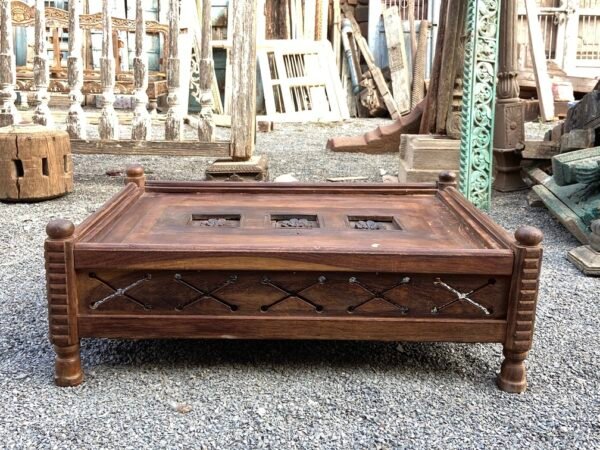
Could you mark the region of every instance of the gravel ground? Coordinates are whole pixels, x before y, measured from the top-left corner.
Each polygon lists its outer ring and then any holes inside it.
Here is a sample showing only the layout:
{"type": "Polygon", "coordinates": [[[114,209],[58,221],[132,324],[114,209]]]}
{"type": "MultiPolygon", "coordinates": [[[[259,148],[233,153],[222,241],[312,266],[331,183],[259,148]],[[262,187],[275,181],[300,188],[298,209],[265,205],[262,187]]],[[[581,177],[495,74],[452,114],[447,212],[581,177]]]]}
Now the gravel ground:
{"type": "MultiPolygon", "coordinates": [[[[105,176],[105,171],[119,168],[138,160],[156,177],[164,179],[200,179],[209,159],[185,158],[76,156],[75,191],[67,197],[38,204],[0,205],[0,448],[131,448],[306,449],[477,448],[600,448],[600,331],[600,280],[583,277],[566,259],[566,251],[578,244],[545,210],[528,208],[525,193],[495,194],[491,216],[509,230],[526,223],[540,227],[547,237],[534,348],[529,359],[529,390],[523,395],[506,395],[496,388],[493,380],[501,362],[501,345],[409,344],[350,342],[161,341],[124,342],[104,340],[84,340],[81,348],[87,380],[78,388],[56,388],[52,381],[53,354],[48,341],[42,246],[46,221],[58,216],[80,222],[122,187],[122,179],[105,176]]],[[[290,172],[303,181],[323,180],[328,176],[368,176],[371,181],[381,181],[381,170],[396,174],[397,155],[374,156],[334,154],[323,149],[328,136],[360,133],[383,121],[356,120],[339,125],[287,125],[272,133],[258,135],[258,152],[269,156],[272,177],[290,172]]]]}

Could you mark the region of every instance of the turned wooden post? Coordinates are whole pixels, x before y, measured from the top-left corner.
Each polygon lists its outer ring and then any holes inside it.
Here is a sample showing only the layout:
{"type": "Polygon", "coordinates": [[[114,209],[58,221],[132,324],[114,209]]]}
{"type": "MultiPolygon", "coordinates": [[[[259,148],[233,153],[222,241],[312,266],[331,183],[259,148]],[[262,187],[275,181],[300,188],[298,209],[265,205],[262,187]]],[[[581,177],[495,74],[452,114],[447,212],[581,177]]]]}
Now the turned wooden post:
{"type": "Polygon", "coordinates": [[[113,53],[113,39],[111,13],[114,0],[103,0],[103,34],[102,55],[100,59],[101,77],[101,81],[103,90],[102,99],[102,109],[99,121],[99,131],[100,139],[105,140],[118,140],[119,136],[119,124],[117,115],[114,109],[115,96],[114,92],[115,80],[115,61],[113,53]]]}
{"type": "Polygon", "coordinates": [[[82,92],[84,79],[83,74],[82,45],[82,32],[79,18],[82,13],[82,7],[81,0],[70,0],[69,5],[69,55],[67,59],[70,106],[66,121],[67,131],[72,139],[87,139],[87,122],[86,117],[81,105],[84,99],[82,92]]]}
{"type": "Polygon", "coordinates": [[[231,111],[232,121],[231,137],[232,159],[237,160],[247,160],[251,158],[255,147],[256,123],[256,0],[236,0],[233,7],[233,27],[232,70],[233,74],[232,81],[232,89],[235,106],[231,111]]]}
{"type": "Polygon", "coordinates": [[[132,164],[127,166],[126,171],[126,175],[125,184],[133,183],[137,185],[138,187],[143,188],[145,185],[145,179],[146,181],[144,170],[142,165],[138,164],[132,164]]]}
{"type": "Polygon", "coordinates": [[[79,340],[77,328],[74,318],[76,314],[77,306],[73,251],[73,236],[75,228],[72,222],[60,219],[50,221],[46,228],[48,238],[45,243],[45,259],[49,316],[49,327],[50,339],[56,352],[55,369],[55,383],[59,386],[75,386],[83,382],[83,374],[81,366],[79,340]]]}
{"type": "Polygon", "coordinates": [[[199,77],[200,100],[201,109],[198,124],[198,137],[201,142],[214,142],[215,138],[215,123],[212,115],[213,107],[212,82],[213,78],[213,63],[211,43],[212,28],[211,13],[211,0],[203,0],[202,13],[202,38],[199,65],[200,79],[199,77]]]}
{"type": "Polygon", "coordinates": [[[15,89],[16,81],[16,68],[13,47],[13,33],[11,9],[11,0],[0,0],[0,127],[16,124],[20,121],[20,117],[14,104],[16,97],[15,89]]]}
{"type": "Polygon", "coordinates": [[[457,187],[457,177],[455,172],[451,171],[443,171],[439,173],[437,185],[439,190],[443,190],[447,187],[457,187]]]}
{"type": "Polygon", "coordinates": [[[178,41],[180,28],[179,23],[179,0],[169,0],[168,20],[169,24],[169,33],[168,46],[169,56],[167,66],[167,74],[168,94],[167,98],[168,108],[165,124],[165,140],[178,141],[182,139],[183,123],[183,116],[180,109],[180,63],[178,45],[178,41]]]}
{"type": "Polygon", "coordinates": [[[33,71],[36,90],[33,96],[35,108],[33,116],[33,122],[40,125],[49,126],[53,125],[51,113],[48,106],[49,100],[48,88],[49,80],[49,71],[46,44],[46,30],[45,7],[44,0],[36,0],[35,5],[35,31],[34,48],[33,71]]]}
{"type": "Polygon", "coordinates": [[[544,234],[538,229],[527,225],[518,229],[515,233],[516,241],[514,245],[516,263],[519,273],[514,275],[509,306],[508,317],[507,334],[503,349],[504,359],[497,381],[498,386],[504,391],[512,393],[524,392],[527,388],[525,360],[531,347],[532,343],[542,257],[542,249],[540,245],[544,234]]]}
{"type": "Polygon", "coordinates": [[[518,74],[517,47],[517,28],[518,20],[516,0],[503,0],[501,4],[500,29],[499,66],[497,89],[496,119],[494,134],[494,156],[495,170],[494,189],[501,191],[513,191],[527,187],[521,175],[521,162],[525,139],[523,107],[519,97],[520,90],[517,78],[518,74]]]}
{"type": "Polygon", "coordinates": [[[147,110],[148,96],[146,92],[148,87],[148,60],[145,42],[146,29],[143,4],[143,0],[136,0],[136,11],[135,56],[133,60],[134,82],[135,92],[134,96],[135,102],[135,106],[132,124],[132,140],[137,141],[144,141],[150,139],[151,133],[151,117],[147,110]]]}

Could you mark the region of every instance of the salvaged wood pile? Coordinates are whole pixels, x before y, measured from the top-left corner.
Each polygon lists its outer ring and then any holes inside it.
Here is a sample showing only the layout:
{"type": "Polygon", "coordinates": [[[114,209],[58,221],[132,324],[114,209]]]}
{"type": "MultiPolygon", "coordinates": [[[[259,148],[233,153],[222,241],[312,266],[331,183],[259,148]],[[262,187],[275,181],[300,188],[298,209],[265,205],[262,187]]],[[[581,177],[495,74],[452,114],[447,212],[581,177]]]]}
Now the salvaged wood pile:
{"type": "Polygon", "coordinates": [[[16,202],[45,200],[61,196],[72,191],[73,187],[73,172],[69,134],[63,131],[53,130],[37,125],[20,125],[0,128],[0,201],[7,201],[16,202]]]}
{"type": "Polygon", "coordinates": [[[585,96],[578,104],[571,108],[564,123],[551,130],[549,135],[555,139],[553,147],[559,149],[560,153],[552,157],[552,175],[544,178],[537,177],[539,184],[534,186],[534,190],[554,216],[584,245],[569,252],[569,259],[587,274],[600,275],[600,263],[598,227],[600,216],[600,90],[594,90],[585,96]]]}

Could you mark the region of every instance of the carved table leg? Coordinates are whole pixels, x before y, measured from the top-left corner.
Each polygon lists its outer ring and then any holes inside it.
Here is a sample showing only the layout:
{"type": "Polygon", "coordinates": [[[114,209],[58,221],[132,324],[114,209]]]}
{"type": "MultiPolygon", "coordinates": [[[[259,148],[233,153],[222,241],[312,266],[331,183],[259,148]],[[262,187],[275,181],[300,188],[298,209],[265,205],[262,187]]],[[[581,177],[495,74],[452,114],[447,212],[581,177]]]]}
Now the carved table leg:
{"type": "Polygon", "coordinates": [[[79,343],[68,346],[53,345],[56,353],[55,370],[55,384],[62,387],[77,386],[83,381],[83,372],[81,368],[80,349],[79,343]]]}
{"type": "Polygon", "coordinates": [[[507,333],[503,353],[505,357],[497,382],[499,388],[506,392],[513,393],[524,392],[527,387],[525,361],[532,344],[538,289],[538,285],[541,267],[542,251],[540,244],[543,238],[542,232],[534,227],[526,226],[518,229],[515,234],[516,241],[514,245],[516,262],[509,307],[507,333]]]}
{"type": "Polygon", "coordinates": [[[76,323],[76,295],[73,260],[73,235],[75,227],[70,221],[58,219],[50,221],[46,229],[48,237],[45,243],[45,252],[50,338],[56,352],[55,373],[55,383],[59,386],[75,386],[81,383],[83,379],[79,349],[79,340],[76,323]]]}

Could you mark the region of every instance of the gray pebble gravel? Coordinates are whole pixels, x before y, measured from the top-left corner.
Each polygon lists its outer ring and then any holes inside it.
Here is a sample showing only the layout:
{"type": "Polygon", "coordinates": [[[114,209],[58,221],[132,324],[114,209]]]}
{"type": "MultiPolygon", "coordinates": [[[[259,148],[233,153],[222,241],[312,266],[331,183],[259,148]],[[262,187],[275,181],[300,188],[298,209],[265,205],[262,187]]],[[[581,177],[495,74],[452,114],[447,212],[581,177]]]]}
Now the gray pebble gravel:
{"type": "MultiPolygon", "coordinates": [[[[335,342],[181,341],[137,341],[83,340],[82,353],[87,380],[77,388],[56,388],[52,382],[53,354],[47,338],[47,318],[42,247],[46,222],[59,216],[80,222],[122,187],[122,179],[105,176],[107,170],[121,169],[128,163],[140,161],[155,179],[199,179],[210,158],[75,156],[75,192],[64,198],[37,204],[0,204],[0,448],[115,449],[316,449],[479,448],[483,449],[550,448],[587,449],[600,448],[600,280],[583,277],[566,259],[566,252],[578,244],[545,210],[528,208],[525,193],[494,194],[492,217],[511,231],[523,223],[540,227],[545,234],[545,253],[534,348],[528,361],[530,389],[523,395],[507,395],[497,389],[493,381],[501,362],[501,345],[335,342]]],[[[328,136],[358,134],[386,121],[356,120],[336,125],[286,125],[269,134],[258,134],[258,152],[269,156],[272,178],[289,172],[302,181],[320,181],[333,176],[367,176],[370,181],[381,181],[381,173],[397,174],[397,155],[334,154],[323,149],[328,136]]]]}

